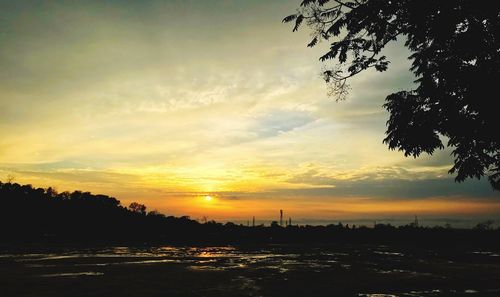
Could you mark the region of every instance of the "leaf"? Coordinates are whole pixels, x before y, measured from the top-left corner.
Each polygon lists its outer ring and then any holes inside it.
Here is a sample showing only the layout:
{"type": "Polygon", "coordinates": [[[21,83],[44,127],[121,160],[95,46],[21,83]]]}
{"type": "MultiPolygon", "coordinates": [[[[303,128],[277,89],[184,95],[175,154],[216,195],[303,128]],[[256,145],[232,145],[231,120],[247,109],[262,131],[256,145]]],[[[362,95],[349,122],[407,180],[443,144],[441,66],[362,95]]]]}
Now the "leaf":
{"type": "Polygon", "coordinates": [[[297,17],[297,15],[295,14],[291,14],[293,15],[290,15],[286,17],[282,20],[282,23],[287,23],[292,21],[296,19],[297,17]]]}
{"type": "Polygon", "coordinates": [[[297,31],[302,22],[304,17],[303,17],[302,13],[301,15],[298,15],[296,19],[295,25],[292,31],[294,32],[297,31]]]}
{"type": "Polygon", "coordinates": [[[328,28],[326,32],[334,36],[338,36],[340,33],[341,28],[345,26],[346,21],[345,20],[343,17],[339,19],[328,28]]]}
{"type": "Polygon", "coordinates": [[[322,61],[323,62],[327,60],[335,58],[335,54],[331,51],[328,52],[319,58],[321,62],[322,61]]]}
{"type": "Polygon", "coordinates": [[[315,2],[317,1],[315,0],[303,0],[300,5],[302,7],[304,7],[314,3],[315,2]]]}
{"type": "Polygon", "coordinates": [[[307,46],[308,47],[313,47],[317,44],[318,40],[317,36],[316,38],[315,36],[307,46]]]}

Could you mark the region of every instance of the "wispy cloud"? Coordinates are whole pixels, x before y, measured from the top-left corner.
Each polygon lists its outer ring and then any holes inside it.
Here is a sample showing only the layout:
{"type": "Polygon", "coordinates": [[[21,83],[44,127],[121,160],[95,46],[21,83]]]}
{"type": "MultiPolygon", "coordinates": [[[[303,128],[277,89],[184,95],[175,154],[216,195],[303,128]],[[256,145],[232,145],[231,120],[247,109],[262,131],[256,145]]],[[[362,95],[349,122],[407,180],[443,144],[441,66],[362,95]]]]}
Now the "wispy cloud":
{"type": "Polygon", "coordinates": [[[180,213],[218,212],[215,208],[205,208],[196,197],[209,193],[217,194],[221,209],[241,212],[242,217],[253,210],[276,207],[267,198],[285,199],[312,215],[325,206],[324,201],[348,197],[404,199],[429,199],[454,196],[472,200],[497,198],[486,183],[473,181],[457,186],[446,173],[452,161],[448,150],[415,160],[404,158],[399,152],[389,151],[383,142],[387,114],[382,107],[386,94],[410,87],[414,78],[408,70],[407,53],[400,44],[393,44],[386,51],[392,62],[387,73],[367,72],[352,80],[352,91],[347,101],[338,102],[326,96],[326,88],[319,74],[322,65],[317,61],[322,49],[306,49],[307,32],[293,33],[279,20],[298,5],[295,1],[228,1],[52,2],[30,2],[6,1],[0,10],[0,132],[0,175],[14,174],[18,181],[43,186],[56,186],[62,190],[80,189],[108,193],[128,202],[139,198],[151,207],[180,213]]]}

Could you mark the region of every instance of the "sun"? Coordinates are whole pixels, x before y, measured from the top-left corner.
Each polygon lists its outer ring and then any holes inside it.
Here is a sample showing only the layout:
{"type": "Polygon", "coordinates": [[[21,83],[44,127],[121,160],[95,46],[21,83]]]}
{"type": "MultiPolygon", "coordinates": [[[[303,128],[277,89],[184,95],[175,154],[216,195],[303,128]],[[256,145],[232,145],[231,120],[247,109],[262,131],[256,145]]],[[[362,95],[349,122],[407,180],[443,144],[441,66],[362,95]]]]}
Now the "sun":
{"type": "Polygon", "coordinates": [[[213,201],[214,197],[213,199],[213,196],[207,195],[202,198],[207,202],[209,202],[213,201]]]}

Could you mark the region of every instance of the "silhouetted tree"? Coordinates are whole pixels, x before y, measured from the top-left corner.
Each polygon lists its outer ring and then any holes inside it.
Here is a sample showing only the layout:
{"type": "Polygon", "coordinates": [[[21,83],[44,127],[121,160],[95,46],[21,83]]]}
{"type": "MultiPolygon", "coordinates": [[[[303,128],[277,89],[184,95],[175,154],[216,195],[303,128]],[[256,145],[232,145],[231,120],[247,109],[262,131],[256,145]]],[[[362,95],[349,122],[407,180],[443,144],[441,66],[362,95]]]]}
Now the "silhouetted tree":
{"type": "Polygon", "coordinates": [[[143,215],[147,214],[146,213],[146,206],[144,204],[136,203],[138,202],[134,202],[129,205],[129,208],[132,212],[137,213],[143,215]]]}
{"type": "Polygon", "coordinates": [[[474,229],[479,230],[491,230],[494,222],[493,220],[486,220],[486,221],[478,223],[474,228],[474,229]]]}
{"type": "Polygon", "coordinates": [[[454,165],[449,172],[456,173],[456,181],[460,182],[473,177],[480,178],[486,174],[494,189],[500,190],[500,121],[497,104],[497,84],[500,80],[500,1],[446,0],[392,0],[303,0],[297,13],[284,18],[284,22],[295,22],[293,32],[304,22],[313,30],[313,37],[308,46],[312,47],[322,40],[334,40],[326,53],[320,57],[320,61],[335,60],[339,63],[334,67],[323,72],[325,81],[329,84],[331,93],[344,99],[348,90],[347,79],[365,70],[373,68],[381,72],[387,70],[389,61],[380,52],[390,42],[402,38],[411,53],[409,57],[412,62],[411,71],[417,76],[415,89],[393,93],[387,96],[384,106],[390,113],[384,142],[392,149],[403,151],[406,156],[418,157],[422,153],[432,154],[436,149],[444,149],[441,136],[448,138],[447,146],[453,147],[454,165]]]}
{"type": "Polygon", "coordinates": [[[57,192],[54,188],[50,187],[49,186],[46,190],[46,194],[50,197],[55,197],[57,196],[57,192]]]}
{"type": "Polygon", "coordinates": [[[163,217],[161,218],[165,217],[165,215],[155,210],[151,211],[150,210],[147,214],[147,216],[158,217],[163,217]]]}
{"type": "Polygon", "coordinates": [[[500,229],[493,230],[492,225],[493,221],[486,221],[477,225],[476,230],[465,230],[421,227],[417,229],[407,225],[396,228],[389,225],[380,224],[373,228],[362,227],[349,229],[340,223],[326,226],[290,226],[283,228],[274,220],[269,228],[262,225],[251,228],[229,222],[225,224],[218,223],[212,220],[202,224],[185,216],[181,217],[167,216],[155,211],[151,211],[144,215],[146,207],[140,203],[128,209],[120,205],[120,201],[106,195],[94,195],[89,192],[75,191],[71,193],[65,192],[58,194],[49,189],[35,188],[30,185],[20,185],[16,183],[4,183],[0,182],[0,202],[5,210],[0,217],[0,226],[4,227],[0,231],[1,244],[29,242],[45,244],[49,241],[92,244],[112,243],[179,242],[215,243],[304,242],[341,242],[362,241],[373,243],[375,241],[406,242],[410,240],[418,242],[425,238],[429,239],[446,241],[454,238],[463,241],[464,236],[469,236],[471,243],[479,239],[485,242],[498,242],[500,229]]]}
{"type": "Polygon", "coordinates": [[[16,178],[12,175],[10,174],[8,175],[7,176],[7,183],[12,184],[15,179],[16,178]]]}

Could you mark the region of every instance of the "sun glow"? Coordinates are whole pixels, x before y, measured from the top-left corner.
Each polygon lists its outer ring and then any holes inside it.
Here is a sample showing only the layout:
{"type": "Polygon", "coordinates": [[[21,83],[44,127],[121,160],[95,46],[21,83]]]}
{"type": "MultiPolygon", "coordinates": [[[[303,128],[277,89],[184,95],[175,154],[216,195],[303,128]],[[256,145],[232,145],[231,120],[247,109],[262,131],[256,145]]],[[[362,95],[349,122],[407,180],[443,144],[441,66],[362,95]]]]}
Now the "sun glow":
{"type": "Polygon", "coordinates": [[[214,196],[207,195],[203,197],[204,201],[208,202],[212,202],[214,198],[212,197],[214,196]]]}

